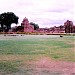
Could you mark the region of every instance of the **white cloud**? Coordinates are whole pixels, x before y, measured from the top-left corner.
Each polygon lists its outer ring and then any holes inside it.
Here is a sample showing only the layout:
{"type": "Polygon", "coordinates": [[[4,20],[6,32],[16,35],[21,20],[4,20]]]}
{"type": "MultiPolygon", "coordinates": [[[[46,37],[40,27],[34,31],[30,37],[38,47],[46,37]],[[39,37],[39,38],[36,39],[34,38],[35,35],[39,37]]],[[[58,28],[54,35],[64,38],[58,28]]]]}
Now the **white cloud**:
{"type": "Polygon", "coordinates": [[[57,25],[64,24],[64,20],[65,22],[68,18],[69,19],[75,22],[74,19],[75,19],[74,16],[74,0],[4,0],[0,1],[0,10],[1,8],[0,13],[10,11],[14,12],[18,17],[19,15],[19,26],[25,16],[26,17],[29,19],[30,23],[31,21],[39,24],[41,28],[42,27],[47,27],[47,26],[49,27],[53,25],[53,26],[57,25]]]}

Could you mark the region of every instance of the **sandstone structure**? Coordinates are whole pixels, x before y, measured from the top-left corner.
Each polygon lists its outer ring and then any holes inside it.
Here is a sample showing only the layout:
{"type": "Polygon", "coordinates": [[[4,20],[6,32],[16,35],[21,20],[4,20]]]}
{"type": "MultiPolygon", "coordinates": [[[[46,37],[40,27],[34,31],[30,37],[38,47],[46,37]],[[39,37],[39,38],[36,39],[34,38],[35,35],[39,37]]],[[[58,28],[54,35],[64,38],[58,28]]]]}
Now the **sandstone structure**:
{"type": "Polygon", "coordinates": [[[65,33],[65,27],[61,25],[61,26],[56,27],[56,26],[48,28],[40,28],[39,27],[38,32],[45,33],[65,33]]]}
{"type": "MultiPolygon", "coordinates": [[[[46,33],[75,33],[75,27],[72,21],[67,20],[64,24],[65,25],[56,26],[48,28],[38,28],[36,31],[34,25],[31,25],[31,23],[29,23],[28,19],[25,17],[22,22],[21,24],[22,25],[14,28],[16,29],[13,29],[13,32],[27,32],[32,33],[33,32],[46,33]]],[[[33,22],[32,24],[34,24],[33,22]]]]}
{"type": "Polygon", "coordinates": [[[22,22],[21,25],[22,26],[24,27],[24,32],[34,32],[34,27],[31,25],[30,24],[27,18],[25,17],[22,22]]]}
{"type": "Polygon", "coordinates": [[[73,30],[74,27],[73,22],[68,20],[64,23],[65,29],[65,33],[73,33],[74,29],[73,30]]]}

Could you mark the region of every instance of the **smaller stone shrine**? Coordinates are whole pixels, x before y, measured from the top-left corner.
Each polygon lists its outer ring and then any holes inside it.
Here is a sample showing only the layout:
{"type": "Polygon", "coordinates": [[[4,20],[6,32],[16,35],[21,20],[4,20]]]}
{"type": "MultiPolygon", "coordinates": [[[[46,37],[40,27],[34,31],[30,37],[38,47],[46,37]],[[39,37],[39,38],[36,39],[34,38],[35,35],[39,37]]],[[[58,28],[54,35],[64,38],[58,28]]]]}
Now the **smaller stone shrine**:
{"type": "Polygon", "coordinates": [[[24,32],[34,32],[34,27],[31,25],[30,24],[27,18],[25,17],[22,22],[21,25],[22,26],[24,27],[24,32]]]}

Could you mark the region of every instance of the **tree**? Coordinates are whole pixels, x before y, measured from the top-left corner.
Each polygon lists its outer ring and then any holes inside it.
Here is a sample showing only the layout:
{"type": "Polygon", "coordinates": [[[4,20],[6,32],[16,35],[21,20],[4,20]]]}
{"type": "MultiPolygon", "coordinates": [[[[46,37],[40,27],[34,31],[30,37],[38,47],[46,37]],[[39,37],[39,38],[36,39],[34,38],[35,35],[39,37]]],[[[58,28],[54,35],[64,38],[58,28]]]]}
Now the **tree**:
{"type": "Polygon", "coordinates": [[[17,24],[18,22],[19,17],[17,16],[12,12],[6,12],[8,13],[5,12],[1,14],[0,13],[0,18],[1,30],[3,31],[7,31],[8,32],[10,28],[11,30],[11,24],[13,23],[17,24]]]}
{"type": "Polygon", "coordinates": [[[22,26],[18,26],[16,29],[16,33],[18,31],[23,32],[24,31],[24,27],[22,26]]]}
{"type": "Polygon", "coordinates": [[[34,26],[34,30],[40,29],[39,28],[38,24],[36,24],[32,22],[30,22],[30,25],[34,26]]]}

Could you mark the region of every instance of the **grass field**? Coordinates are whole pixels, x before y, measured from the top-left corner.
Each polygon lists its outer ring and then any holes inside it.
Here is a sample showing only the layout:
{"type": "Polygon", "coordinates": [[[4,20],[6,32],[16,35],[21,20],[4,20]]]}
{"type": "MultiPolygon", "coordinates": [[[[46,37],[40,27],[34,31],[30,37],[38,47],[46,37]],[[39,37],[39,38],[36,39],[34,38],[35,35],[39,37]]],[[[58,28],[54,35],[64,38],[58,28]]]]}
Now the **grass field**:
{"type": "MultiPolygon", "coordinates": [[[[6,36],[0,35],[0,74],[3,75],[9,74],[14,75],[20,75],[15,72],[19,72],[18,73],[22,70],[23,63],[25,65],[26,69],[24,71],[24,75],[34,75],[32,74],[27,74],[28,71],[32,71],[33,69],[31,68],[32,69],[27,69],[29,65],[30,68],[31,66],[30,64],[27,64],[27,62],[31,62],[34,61],[34,62],[40,59],[40,58],[47,57],[48,57],[53,60],[58,61],[73,62],[75,62],[75,52],[74,47],[75,49],[74,45],[75,47],[75,37],[73,36],[65,36],[61,37],[58,35],[29,35],[19,36],[21,35],[17,36],[6,36]],[[12,74],[15,73],[17,74],[12,74]]],[[[51,75],[56,75],[54,74],[48,74],[51,75]]],[[[33,68],[35,66],[33,65],[32,65],[33,68]]],[[[43,75],[45,74],[40,74],[43,75]]],[[[58,75],[60,74],[55,74],[58,75]]]]}

